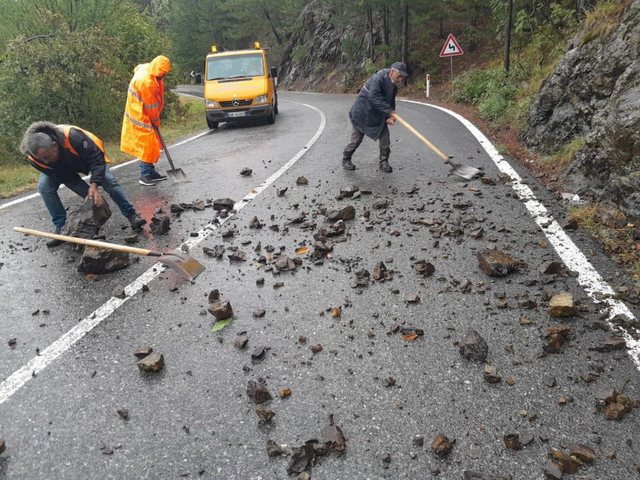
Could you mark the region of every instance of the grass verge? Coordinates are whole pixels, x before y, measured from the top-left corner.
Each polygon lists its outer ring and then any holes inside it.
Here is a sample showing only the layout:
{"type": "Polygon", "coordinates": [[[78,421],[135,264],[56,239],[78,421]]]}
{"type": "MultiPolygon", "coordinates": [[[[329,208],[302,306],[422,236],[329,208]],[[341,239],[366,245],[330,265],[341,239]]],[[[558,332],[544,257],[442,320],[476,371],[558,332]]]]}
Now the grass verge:
{"type": "MultiPolygon", "coordinates": [[[[187,97],[179,97],[181,108],[163,121],[162,130],[163,137],[168,144],[180,138],[206,129],[204,104],[199,100],[187,97]]],[[[7,198],[34,188],[40,175],[37,171],[25,163],[0,167],[0,198],[7,198]]],[[[119,139],[105,139],[105,148],[114,165],[133,159],[130,155],[125,154],[119,150],[119,139]]]]}

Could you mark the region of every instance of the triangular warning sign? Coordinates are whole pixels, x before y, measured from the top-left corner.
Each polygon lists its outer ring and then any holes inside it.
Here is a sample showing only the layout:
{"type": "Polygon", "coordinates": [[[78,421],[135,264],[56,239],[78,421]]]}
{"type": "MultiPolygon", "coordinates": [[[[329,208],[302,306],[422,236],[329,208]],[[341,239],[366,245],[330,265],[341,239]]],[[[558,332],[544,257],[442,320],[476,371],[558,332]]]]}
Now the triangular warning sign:
{"type": "Polygon", "coordinates": [[[448,38],[443,46],[439,55],[441,57],[446,57],[459,56],[464,54],[464,53],[453,35],[449,34],[448,38]]]}

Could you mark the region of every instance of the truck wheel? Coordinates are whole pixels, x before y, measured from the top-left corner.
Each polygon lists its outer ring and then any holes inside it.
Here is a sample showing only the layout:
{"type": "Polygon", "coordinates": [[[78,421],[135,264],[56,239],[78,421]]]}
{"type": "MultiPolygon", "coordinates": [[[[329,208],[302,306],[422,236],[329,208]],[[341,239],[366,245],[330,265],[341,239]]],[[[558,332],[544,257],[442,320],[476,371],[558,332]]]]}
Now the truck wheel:
{"type": "Polygon", "coordinates": [[[273,110],[270,115],[267,118],[267,123],[270,124],[274,124],[275,122],[275,114],[273,110]]]}
{"type": "Polygon", "coordinates": [[[215,121],[212,121],[207,118],[206,120],[207,122],[208,127],[211,129],[217,129],[219,125],[219,122],[215,121]]]}

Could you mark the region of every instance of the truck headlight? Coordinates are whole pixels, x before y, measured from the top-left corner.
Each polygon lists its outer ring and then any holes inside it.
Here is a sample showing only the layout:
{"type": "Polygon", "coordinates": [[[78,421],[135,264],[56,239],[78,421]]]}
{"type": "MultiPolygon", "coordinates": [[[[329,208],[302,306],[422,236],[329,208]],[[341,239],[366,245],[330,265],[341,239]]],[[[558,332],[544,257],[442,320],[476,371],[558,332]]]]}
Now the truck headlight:
{"type": "Polygon", "coordinates": [[[218,105],[216,101],[212,100],[206,100],[206,107],[209,108],[218,108],[218,105]]]}
{"type": "Polygon", "coordinates": [[[255,98],[255,103],[258,104],[263,104],[268,102],[268,96],[266,95],[261,95],[255,98]]]}

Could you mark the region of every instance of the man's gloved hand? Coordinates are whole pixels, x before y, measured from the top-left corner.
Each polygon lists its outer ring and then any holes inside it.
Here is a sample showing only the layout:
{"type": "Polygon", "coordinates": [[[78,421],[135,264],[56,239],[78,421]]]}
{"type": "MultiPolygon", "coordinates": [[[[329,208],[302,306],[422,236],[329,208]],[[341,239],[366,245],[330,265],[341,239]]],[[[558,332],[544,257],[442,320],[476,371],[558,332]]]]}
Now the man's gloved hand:
{"type": "Polygon", "coordinates": [[[98,185],[95,183],[91,183],[89,188],[88,197],[92,200],[94,205],[99,208],[102,207],[105,201],[103,197],[98,190],[98,185]]]}

